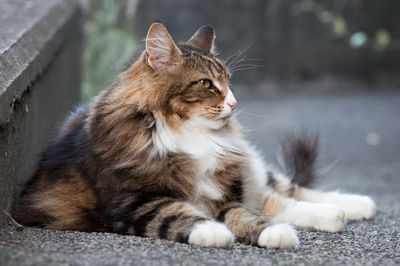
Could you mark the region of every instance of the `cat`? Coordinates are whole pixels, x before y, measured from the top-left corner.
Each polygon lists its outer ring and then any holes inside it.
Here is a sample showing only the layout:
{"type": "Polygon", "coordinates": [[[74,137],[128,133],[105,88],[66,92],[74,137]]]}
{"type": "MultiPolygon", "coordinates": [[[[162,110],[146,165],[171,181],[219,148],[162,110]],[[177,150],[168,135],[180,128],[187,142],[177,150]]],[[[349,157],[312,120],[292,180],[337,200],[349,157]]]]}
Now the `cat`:
{"type": "Polygon", "coordinates": [[[165,239],[207,247],[230,247],[235,240],[260,247],[273,248],[294,248],[300,243],[293,227],[332,232],[340,232],[348,220],[370,219],[375,213],[375,203],[370,197],[336,192],[321,192],[310,188],[315,177],[314,166],[317,154],[318,138],[304,135],[283,142],[282,152],[287,172],[283,173],[273,166],[264,163],[259,152],[246,141],[241,129],[233,114],[237,103],[229,84],[230,72],[224,62],[217,57],[214,46],[215,32],[211,26],[203,26],[187,41],[176,44],[163,24],[155,21],[150,27],[145,42],[145,50],[118,75],[112,85],[89,103],[71,114],[42,154],[36,172],[26,184],[15,206],[13,215],[17,221],[26,226],[36,226],[49,229],[110,232],[165,239]]]}

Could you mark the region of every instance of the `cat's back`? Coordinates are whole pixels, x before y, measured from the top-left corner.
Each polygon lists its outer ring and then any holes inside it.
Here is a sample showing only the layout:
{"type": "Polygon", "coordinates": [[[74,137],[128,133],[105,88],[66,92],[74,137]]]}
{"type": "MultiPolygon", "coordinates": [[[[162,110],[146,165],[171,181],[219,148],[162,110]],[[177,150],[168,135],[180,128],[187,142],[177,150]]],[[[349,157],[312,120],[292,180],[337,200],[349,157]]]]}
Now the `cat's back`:
{"type": "Polygon", "coordinates": [[[89,109],[88,105],[80,107],[67,118],[55,136],[42,154],[36,171],[26,184],[14,209],[14,215],[17,221],[25,225],[38,226],[54,229],[93,230],[101,230],[101,226],[95,210],[97,201],[94,189],[86,178],[85,171],[87,171],[87,162],[90,152],[88,137],[85,128],[85,121],[89,109]],[[87,221],[96,221],[94,225],[87,221]]]}
{"type": "Polygon", "coordinates": [[[79,129],[79,128],[83,127],[84,121],[86,118],[88,114],[90,106],[90,103],[79,106],[74,112],[73,112],[67,117],[59,129],[55,138],[58,139],[71,133],[75,130],[79,129]]]}
{"type": "Polygon", "coordinates": [[[83,105],[70,114],[64,122],[41,155],[37,170],[32,179],[34,179],[38,176],[45,176],[53,181],[71,176],[73,172],[82,172],[90,151],[89,137],[85,128],[85,121],[89,111],[89,105],[83,105]]]}

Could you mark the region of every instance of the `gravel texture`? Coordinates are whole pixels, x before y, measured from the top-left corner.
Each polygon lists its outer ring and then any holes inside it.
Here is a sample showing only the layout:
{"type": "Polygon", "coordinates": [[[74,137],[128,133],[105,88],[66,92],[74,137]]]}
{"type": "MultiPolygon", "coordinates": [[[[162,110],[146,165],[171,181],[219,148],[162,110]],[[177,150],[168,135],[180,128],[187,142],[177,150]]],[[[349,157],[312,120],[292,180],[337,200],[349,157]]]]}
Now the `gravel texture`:
{"type": "Polygon", "coordinates": [[[325,190],[333,190],[339,188],[345,191],[369,195],[374,198],[377,204],[377,214],[372,220],[349,223],[341,233],[312,232],[299,230],[300,246],[297,250],[269,250],[236,243],[230,249],[203,248],[161,240],[150,239],[106,233],[89,233],[27,229],[18,232],[13,225],[0,229],[0,265],[205,265],[335,265],[339,264],[356,265],[400,265],[400,93],[388,92],[379,94],[372,92],[342,95],[291,95],[238,102],[239,118],[244,126],[249,129],[248,136],[263,152],[268,160],[273,158],[281,136],[288,132],[303,130],[320,133],[321,145],[320,171],[323,177],[319,180],[318,187],[325,190]]]}

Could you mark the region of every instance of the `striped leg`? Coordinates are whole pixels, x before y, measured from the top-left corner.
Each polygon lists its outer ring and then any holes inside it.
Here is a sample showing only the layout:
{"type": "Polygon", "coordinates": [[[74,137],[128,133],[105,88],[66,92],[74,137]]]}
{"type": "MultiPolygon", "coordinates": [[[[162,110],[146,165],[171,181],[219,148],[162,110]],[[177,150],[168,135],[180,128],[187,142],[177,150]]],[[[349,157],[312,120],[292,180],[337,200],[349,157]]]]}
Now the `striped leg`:
{"type": "Polygon", "coordinates": [[[217,219],[219,221],[224,222],[233,233],[237,236],[240,241],[250,244],[257,245],[261,247],[274,248],[290,248],[298,246],[298,239],[295,230],[287,224],[277,224],[273,225],[264,218],[253,214],[239,204],[232,203],[222,207],[217,219]]]}
{"type": "Polygon", "coordinates": [[[349,220],[358,220],[371,218],[375,212],[375,203],[370,197],[361,195],[340,193],[336,191],[330,192],[323,192],[316,190],[298,186],[298,185],[292,183],[290,179],[279,173],[269,174],[269,183],[274,190],[282,195],[293,198],[300,201],[322,204],[331,204],[339,206],[345,211],[346,218],[349,220]]]}
{"type": "Polygon", "coordinates": [[[170,198],[165,197],[163,198],[156,198],[150,201],[139,199],[130,204],[127,208],[133,210],[132,212],[126,211],[122,214],[126,218],[120,223],[120,217],[114,217],[116,221],[113,229],[117,232],[149,237],[165,239],[185,243],[209,247],[228,247],[234,242],[234,236],[224,224],[216,222],[209,218],[194,206],[189,203],[170,198]]]}

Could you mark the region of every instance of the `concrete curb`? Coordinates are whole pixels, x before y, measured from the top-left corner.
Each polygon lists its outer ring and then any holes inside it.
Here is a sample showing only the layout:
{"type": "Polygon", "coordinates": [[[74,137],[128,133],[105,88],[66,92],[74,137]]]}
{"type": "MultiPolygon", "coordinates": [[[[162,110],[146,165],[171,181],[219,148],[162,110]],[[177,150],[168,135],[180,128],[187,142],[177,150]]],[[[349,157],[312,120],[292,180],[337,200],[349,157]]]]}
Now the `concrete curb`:
{"type": "Polygon", "coordinates": [[[80,18],[81,14],[77,0],[43,0],[35,1],[13,0],[0,1],[0,9],[2,13],[0,20],[0,167],[0,212],[0,226],[5,224],[7,218],[1,211],[8,209],[17,190],[17,184],[25,181],[33,172],[38,154],[54,130],[56,122],[61,120],[79,99],[80,87],[80,18]]]}

